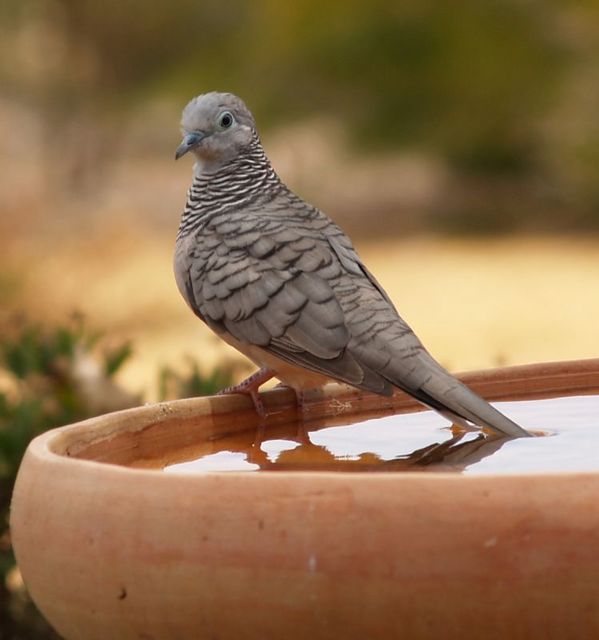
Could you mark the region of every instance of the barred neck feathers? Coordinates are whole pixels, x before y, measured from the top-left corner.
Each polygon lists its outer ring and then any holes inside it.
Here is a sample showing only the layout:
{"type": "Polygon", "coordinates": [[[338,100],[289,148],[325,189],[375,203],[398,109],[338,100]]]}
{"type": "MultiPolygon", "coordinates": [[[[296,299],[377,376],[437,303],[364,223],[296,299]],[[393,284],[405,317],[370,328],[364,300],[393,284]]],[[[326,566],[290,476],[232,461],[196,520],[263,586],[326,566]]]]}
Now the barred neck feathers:
{"type": "Polygon", "coordinates": [[[246,151],[228,163],[221,166],[216,170],[197,173],[188,192],[187,202],[182,215],[177,238],[185,236],[196,229],[206,220],[229,209],[248,207],[258,200],[268,200],[278,192],[282,184],[265,154],[257,135],[255,135],[253,141],[246,151]]]}

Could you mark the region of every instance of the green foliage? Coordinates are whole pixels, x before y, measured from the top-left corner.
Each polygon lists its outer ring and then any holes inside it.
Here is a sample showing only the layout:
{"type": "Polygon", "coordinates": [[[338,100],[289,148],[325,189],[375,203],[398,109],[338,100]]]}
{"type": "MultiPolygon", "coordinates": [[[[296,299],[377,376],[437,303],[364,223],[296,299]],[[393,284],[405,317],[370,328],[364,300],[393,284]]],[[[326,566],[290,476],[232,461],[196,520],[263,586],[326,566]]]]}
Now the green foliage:
{"type": "MultiPolygon", "coordinates": [[[[175,6],[151,0],[108,0],[102,4],[92,0],[9,0],[5,11],[16,28],[35,17],[64,43],[69,65],[61,65],[58,55],[53,70],[55,87],[46,96],[48,107],[72,113],[73,101],[89,110],[120,105],[151,95],[178,94],[183,99],[209,88],[229,88],[245,95],[261,116],[289,117],[325,112],[347,123],[355,139],[365,147],[420,145],[435,148],[457,163],[486,172],[519,170],[531,161],[538,142],[530,130],[535,118],[552,103],[569,55],[563,40],[555,35],[554,26],[562,17],[560,7],[535,1],[525,3],[514,0],[466,0],[457,4],[416,0],[330,1],[304,0],[293,4],[262,0],[232,0],[225,11],[217,0],[181,0],[175,6]]],[[[11,82],[25,92],[27,76],[14,76],[11,82]]]]}
{"type": "Polygon", "coordinates": [[[106,351],[104,355],[104,371],[107,377],[111,377],[115,375],[130,357],[133,353],[133,349],[131,343],[126,343],[115,348],[106,351]]]}
{"type": "Polygon", "coordinates": [[[161,400],[176,398],[184,398],[208,395],[212,395],[227,387],[231,386],[233,382],[233,370],[229,367],[217,367],[207,374],[202,373],[197,362],[190,359],[187,362],[188,368],[184,373],[178,372],[169,367],[162,367],[159,373],[159,396],[161,400]]]}
{"type": "MultiPolygon", "coordinates": [[[[0,478],[13,477],[25,447],[31,438],[47,429],[88,417],[93,412],[89,401],[81,391],[78,363],[85,358],[95,357],[92,352],[102,336],[86,329],[81,320],[76,318],[68,325],[49,330],[34,324],[26,324],[15,332],[8,334],[0,345],[0,368],[12,388],[11,399],[5,394],[0,394],[0,478]]],[[[131,354],[131,345],[126,344],[110,349],[100,350],[99,355],[104,373],[107,378],[113,377],[131,354]]]]}
{"type": "Polygon", "coordinates": [[[14,404],[9,402],[4,394],[0,394],[0,480],[4,494],[4,489],[12,486],[19,465],[23,454],[30,440],[40,433],[45,430],[41,402],[37,400],[24,400],[14,404]]]}
{"type": "Polygon", "coordinates": [[[562,44],[550,39],[533,3],[470,0],[456,4],[423,2],[390,3],[386,2],[334,4],[343,18],[336,22],[309,20],[304,30],[306,60],[301,60],[304,71],[318,77],[344,100],[336,100],[335,108],[351,120],[354,133],[367,146],[425,145],[436,148],[456,162],[487,172],[519,169],[534,150],[531,123],[553,94],[564,54],[562,44]]]}
{"type": "Polygon", "coordinates": [[[70,360],[74,359],[76,346],[81,345],[84,349],[88,349],[97,341],[98,336],[87,335],[80,321],[75,321],[72,327],[60,327],[50,332],[45,331],[39,325],[26,325],[13,336],[7,337],[1,346],[0,355],[0,363],[11,373],[23,380],[34,374],[45,375],[56,375],[64,359],[70,360]]]}
{"type": "MultiPolygon", "coordinates": [[[[6,508],[6,503],[22,456],[30,440],[47,429],[88,417],[91,411],[78,383],[77,364],[79,357],[89,355],[101,336],[88,331],[80,320],[75,319],[71,324],[51,330],[43,329],[40,325],[28,324],[7,334],[0,344],[0,372],[5,389],[0,392],[0,477],[3,500],[0,507],[6,508]]],[[[131,353],[131,347],[127,344],[113,350],[99,351],[106,375],[111,378],[124,363],[131,353]]]]}
{"type": "MultiPolygon", "coordinates": [[[[280,2],[273,0],[231,0],[225,7],[216,0],[180,0],[177,4],[137,0],[5,0],[0,6],[0,78],[2,93],[34,106],[45,125],[41,138],[50,158],[69,136],[77,180],[92,172],[92,184],[111,158],[106,149],[117,149],[125,125],[120,117],[155,98],[183,104],[190,96],[211,89],[236,91],[247,99],[263,128],[307,116],[324,114],[342,125],[357,148],[368,151],[415,149],[445,162],[462,185],[473,177],[496,178],[514,210],[520,206],[508,181],[526,180],[527,193],[540,201],[549,230],[554,219],[567,228],[599,228],[597,178],[596,69],[599,64],[599,27],[597,3],[587,0],[577,3],[510,0],[464,0],[456,4],[421,0],[348,0],[280,2]],[[85,127],[87,155],[97,156],[87,169],[78,143],[81,130],[73,122],[85,127]],[[557,194],[542,202],[538,184],[548,184],[557,194]]],[[[492,218],[484,227],[495,228],[493,206],[478,208],[478,214],[492,218]]],[[[155,130],[150,139],[166,141],[166,133],[155,130]]]]}

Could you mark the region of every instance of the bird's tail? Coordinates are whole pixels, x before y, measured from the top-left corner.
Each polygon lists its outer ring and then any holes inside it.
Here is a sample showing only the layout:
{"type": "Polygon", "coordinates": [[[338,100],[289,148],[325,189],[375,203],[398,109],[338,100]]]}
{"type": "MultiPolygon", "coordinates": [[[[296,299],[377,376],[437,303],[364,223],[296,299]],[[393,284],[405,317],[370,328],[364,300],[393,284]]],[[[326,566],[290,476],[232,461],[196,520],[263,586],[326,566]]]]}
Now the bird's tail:
{"type": "Polygon", "coordinates": [[[428,406],[436,410],[452,421],[463,426],[475,425],[487,428],[510,437],[530,437],[529,433],[499,411],[440,366],[428,353],[424,352],[420,355],[426,359],[426,370],[427,374],[424,380],[419,381],[417,388],[410,387],[404,389],[428,406]]]}

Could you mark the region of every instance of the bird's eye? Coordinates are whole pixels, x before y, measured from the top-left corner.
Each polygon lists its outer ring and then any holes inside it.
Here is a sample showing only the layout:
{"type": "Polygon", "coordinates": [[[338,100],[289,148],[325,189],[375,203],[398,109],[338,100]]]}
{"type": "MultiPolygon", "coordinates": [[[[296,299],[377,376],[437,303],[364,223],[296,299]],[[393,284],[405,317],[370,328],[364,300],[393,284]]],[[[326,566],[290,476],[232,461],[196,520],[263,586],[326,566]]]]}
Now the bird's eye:
{"type": "Polygon", "coordinates": [[[234,117],[229,111],[225,111],[219,116],[218,120],[218,124],[220,128],[224,130],[230,128],[234,121],[234,117]]]}

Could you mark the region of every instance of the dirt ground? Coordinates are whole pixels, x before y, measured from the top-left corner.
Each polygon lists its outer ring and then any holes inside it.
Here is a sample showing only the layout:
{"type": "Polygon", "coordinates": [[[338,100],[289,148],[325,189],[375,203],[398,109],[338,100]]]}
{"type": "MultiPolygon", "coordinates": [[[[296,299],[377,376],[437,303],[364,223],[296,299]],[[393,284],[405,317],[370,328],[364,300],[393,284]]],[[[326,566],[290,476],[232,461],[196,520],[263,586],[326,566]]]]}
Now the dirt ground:
{"type": "MultiPolygon", "coordinates": [[[[599,356],[599,295],[599,240],[540,238],[509,238],[490,240],[452,240],[425,237],[356,243],[365,262],[387,290],[399,310],[435,356],[453,371],[531,362],[599,356]]],[[[122,373],[122,382],[132,390],[143,391],[148,399],[155,398],[158,365],[184,366],[187,355],[197,359],[207,369],[224,360],[241,358],[203,326],[186,307],[177,290],[172,276],[173,233],[141,233],[120,223],[83,239],[66,235],[49,252],[47,239],[23,240],[8,253],[7,267],[3,269],[5,309],[25,309],[30,317],[59,321],[75,310],[84,313],[91,327],[104,330],[112,339],[131,339],[136,353],[122,373]]]]}

